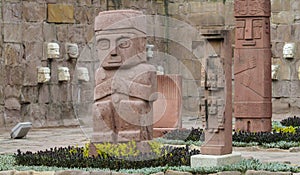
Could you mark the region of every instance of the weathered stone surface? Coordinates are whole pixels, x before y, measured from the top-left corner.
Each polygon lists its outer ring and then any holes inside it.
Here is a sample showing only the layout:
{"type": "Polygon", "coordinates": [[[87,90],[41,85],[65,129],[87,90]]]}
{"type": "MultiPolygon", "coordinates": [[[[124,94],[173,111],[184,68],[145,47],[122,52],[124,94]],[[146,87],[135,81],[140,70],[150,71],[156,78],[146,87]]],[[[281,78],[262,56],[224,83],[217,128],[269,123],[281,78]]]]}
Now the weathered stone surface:
{"type": "Polygon", "coordinates": [[[17,172],[14,170],[11,170],[7,171],[0,171],[0,175],[13,175],[17,172]]]}
{"type": "Polygon", "coordinates": [[[291,30],[292,38],[296,41],[300,40],[300,30],[299,32],[300,28],[300,24],[293,24],[295,25],[291,25],[291,30]]]}
{"type": "Polygon", "coordinates": [[[4,85],[7,84],[7,76],[6,78],[7,75],[5,67],[5,65],[1,64],[0,64],[0,85],[4,85]]]}
{"type": "Polygon", "coordinates": [[[59,103],[52,103],[47,106],[47,116],[46,125],[49,126],[61,126],[63,125],[62,121],[62,117],[63,117],[61,114],[61,104],[59,103]]]}
{"type": "Polygon", "coordinates": [[[294,21],[294,16],[292,12],[290,11],[283,11],[276,13],[272,13],[271,20],[272,23],[275,24],[292,24],[294,21]]]}
{"type": "Polygon", "coordinates": [[[68,41],[68,37],[67,37],[69,32],[68,30],[68,26],[67,24],[64,24],[56,26],[56,30],[57,40],[61,42],[66,42],[68,41]]]}
{"type": "MultiPolygon", "coordinates": [[[[5,107],[1,105],[0,106],[0,128],[5,128],[6,127],[5,124],[5,107]]],[[[3,171],[0,171],[0,175],[1,173],[3,171]]]]}
{"type": "Polygon", "coordinates": [[[39,63],[41,62],[39,61],[43,59],[43,44],[45,43],[41,42],[26,42],[24,43],[25,47],[25,53],[26,61],[36,61],[39,63]]]}
{"type": "Polygon", "coordinates": [[[296,80],[295,81],[291,81],[291,86],[290,87],[291,91],[291,95],[290,96],[294,98],[300,98],[300,93],[299,95],[300,89],[300,81],[296,80]]]}
{"type": "Polygon", "coordinates": [[[165,173],[165,175],[192,175],[192,173],[187,172],[183,172],[171,170],[167,170],[165,173]]]}
{"type": "Polygon", "coordinates": [[[46,20],[46,4],[44,3],[45,4],[34,2],[26,2],[26,0],[23,4],[23,19],[24,17],[25,21],[32,22],[41,22],[45,20],[46,20]]]}
{"type": "Polygon", "coordinates": [[[290,105],[289,104],[286,100],[280,99],[274,99],[276,98],[272,99],[272,111],[275,115],[276,114],[288,113],[290,109],[290,105]]]}
{"type": "Polygon", "coordinates": [[[151,174],[149,175],[164,175],[164,172],[160,172],[151,174]]]}
{"type": "Polygon", "coordinates": [[[246,175],[291,175],[294,173],[288,172],[276,172],[262,171],[248,170],[247,170],[245,174],[246,175]]]}
{"type": "Polygon", "coordinates": [[[47,21],[49,22],[62,23],[74,23],[74,7],[73,5],[63,4],[48,4],[48,17],[47,21]]]}
{"type": "Polygon", "coordinates": [[[12,98],[9,98],[5,99],[4,104],[5,102],[5,108],[11,110],[18,110],[18,112],[21,108],[21,105],[18,99],[16,98],[10,97],[12,98]]]}
{"type": "Polygon", "coordinates": [[[290,149],[289,147],[289,152],[300,152],[300,148],[298,147],[291,147],[290,149]]]}
{"type": "Polygon", "coordinates": [[[19,98],[21,94],[21,87],[19,86],[13,86],[7,85],[4,90],[5,99],[13,97],[14,98],[19,98]]]}
{"type": "Polygon", "coordinates": [[[110,175],[113,173],[109,171],[91,171],[90,174],[93,175],[110,175]]]}
{"type": "Polygon", "coordinates": [[[2,85],[0,85],[0,105],[4,105],[4,98],[5,100],[4,95],[4,86],[2,85]]]}
{"type": "Polygon", "coordinates": [[[109,171],[92,171],[91,170],[90,175],[111,175],[111,172],[109,171]]]}
{"type": "Polygon", "coordinates": [[[68,29],[68,40],[73,43],[81,43],[85,42],[84,33],[83,34],[84,30],[84,25],[72,25],[70,26],[69,24],[68,29]]]}
{"type": "Polygon", "coordinates": [[[12,3],[6,2],[5,4],[4,2],[3,9],[3,18],[4,22],[18,22],[22,21],[22,3],[12,3]]]}
{"type": "Polygon", "coordinates": [[[23,61],[22,62],[24,51],[23,46],[19,44],[4,44],[4,55],[3,55],[5,59],[5,65],[14,66],[16,66],[22,63],[23,61]]]}
{"type": "Polygon", "coordinates": [[[284,52],[282,52],[284,44],[283,42],[275,42],[273,43],[272,44],[272,55],[273,57],[282,58],[283,54],[282,53],[284,52]]]}
{"type": "Polygon", "coordinates": [[[84,34],[85,40],[88,44],[89,43],[93,42],[94,32],[94,30],[93,25],[86,25],[84,28],[84,34]]]}
{"type": "Polygon", "coordinates": [[[240,153],[230,153],[232,154],[218,155],[202,155],[204,154],[195,155],[191,156],[191,166],[192,168],[201,167],[207,167],[220,166],[233,164],[241,161],[242,160],[241,155],[240,153]]]}
{"type": "MultiPolygon", "coordinates": [[[[42,104],[45,103],[49,103],[50,101],[50,85],[46,84],[43,84],[39,85],[39,86],[37,94],[38,92],[38,102],[42,104]]],[[[52,99],[52,94],[51,97],[52,99]]]]}
{"type": "Polygon", "coordinates": [[[288,11],[292,8],[291,7],[290,1],[280,0],[272,0],[271,3],[271,8],[272,12],[288,11]]]}
{"type": "Polygon", "coordinates": [[[277,37],[275,39],[283,42],[287,42],[291,40],[291,26],[289,25],[285,25],[285,24],[283,25],[278,25],[277,30],[277,37]]]}
{"type": "Polygon", "coordinates": [[[23,120],[26,121],[31,121],[34,126],[36,127],[40,127],[47,126],[46,124],[47,120],[47,107],[49,107],[45,104],[42,104],[34,103],[32,104],[27,104],[22,106],[22,111],[23,120]]]}
{"type": "Polygon", "coordinates": [[[22,85],[24,80],[24,74],[25,70],[24,67],[26,67],[22,65],[20,66],[16,66],[11,68],[10,71],[6,71],[11,73],[8,74],[8,77],[10,77],[10,81],[8,81],[8,84],[15,85],[22,85]]]}
{"type": "Polygon", "coordinates": [[[24,86],[22,87],[21,98],[21,103],[37,103],[38,101],[38,87],[34,86],[24,86]]]}
{"type": "Polygon", "coordinates": [[[4,27],[3,32],[4,42],[10,42],[17,43],[21,43],[22,41],[23,34],[22,23],[4,23],[4,27]]]}
{"type": "Polygon", "coordinates": [[[291,82],[289,81],[285,81],[281,80],[283,81],[276,81],[272,82],[272,96],[275,97],[290,97],[291,95],[291,82]]]}
{"type": "Polygon", "coordinates": [[[27,62],[26,62],[25,66],[24,77],[24,81],[23,85],[27,86],[29,85],[33,86],[38,84],[38,70],[37,68],[42,65],[41,64],[39,60],[37,61],[33,61],[35,60],[27,62]]]}
{"type": "Polygon", "coordinates": [[[225,172],[220,172],[212,174],[208,174],[211,175],[241,175],[242,173],[238,171],[223,171],[225,172]]]}
{"type": "Polygon", "coordinates": [[[55,41],[57,40],[56,33],[57,33],[55,24],[48,23],[44,22],[43,25],[43,35],[44,39],[46,42],[55,41]]]}
{"type": "Polygon", "coordinates": [[[73,170],[64,170],[62,171],[57,171],[56,170],[55,175],[88,175],[91,173],[87,171],[73,170]]]}
{"type": "Polygon", "coordinates": [[[35,24],[29,23],[23,23],[23,41],[28,42],[41,42],[43,41],[42,28],[43,30],[42,26],[42,23],[33,23],[35,24]]]}
{"type": "Polygon", "coordinates": [[[224,16],[218,13],[193,13],[195,14],[191,14],[188,18],[189,22],[193,25],[198,26],[221,26],[225,24],[225,21],[224,16]]]}

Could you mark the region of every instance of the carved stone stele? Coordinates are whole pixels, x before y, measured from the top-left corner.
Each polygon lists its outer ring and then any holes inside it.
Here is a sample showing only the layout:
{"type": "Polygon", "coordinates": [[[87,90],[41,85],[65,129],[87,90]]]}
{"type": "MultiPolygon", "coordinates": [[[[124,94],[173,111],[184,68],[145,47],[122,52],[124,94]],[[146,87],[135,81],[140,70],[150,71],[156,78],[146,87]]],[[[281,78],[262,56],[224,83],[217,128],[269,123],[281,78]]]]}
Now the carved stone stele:
{"type": "Polygon", "coordinates": [[[130,10],[116,10],[101,12],[95,19],[95,23],[96,47],[100,64],[95,73],[94,104],[93,107],[93,134],[92,143],[110,142],[115,143],[124,142],[132,140],[139,141],[143,141],[152,139],[153,131],[153,119],[152,102],[157,99],[155,95],[156,89],[156,70],[154,66],[147,64],[146,53],[146,22],[145,17],[140,11],[130,10]]]}
{"type": "Polygon", "coordinates": [[[235,6],[234,4],[236,23],[235,39],[234,62],[235,91],[234,98],[234,114],[236,119],[235,124],[235,129],[239,131],[248,131],[252,132],[267,131],[271,131],[272,104],[271,101],[272,96],[271,57],[270,28],[270,0],[235,0],[235,6]]]}

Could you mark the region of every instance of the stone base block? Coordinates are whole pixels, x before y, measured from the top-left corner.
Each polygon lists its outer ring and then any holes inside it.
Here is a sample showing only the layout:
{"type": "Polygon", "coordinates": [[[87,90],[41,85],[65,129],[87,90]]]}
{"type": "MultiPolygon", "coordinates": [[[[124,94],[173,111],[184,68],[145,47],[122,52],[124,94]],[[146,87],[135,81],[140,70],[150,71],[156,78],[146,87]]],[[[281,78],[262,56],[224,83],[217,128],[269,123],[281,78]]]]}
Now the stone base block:
{"type": "Polygon", "coordinates": [[[263,118],[259,119],[247,118],[236,118],[235,123],[235,130],[238,131],[255,132],[271,132],[272,128],[272,123],[271,118],[263,118]]]}
{"type": "Polygon", "coordinates": [[[241,153],[231,153],[233,154],[219,155],[200,155],[202,154],[192,156],[191,159],[191,166],[192,168],[201,167],[207,167],[220,166],[224,165],[233,164],[238,162],[242,160],[241,153]]]}

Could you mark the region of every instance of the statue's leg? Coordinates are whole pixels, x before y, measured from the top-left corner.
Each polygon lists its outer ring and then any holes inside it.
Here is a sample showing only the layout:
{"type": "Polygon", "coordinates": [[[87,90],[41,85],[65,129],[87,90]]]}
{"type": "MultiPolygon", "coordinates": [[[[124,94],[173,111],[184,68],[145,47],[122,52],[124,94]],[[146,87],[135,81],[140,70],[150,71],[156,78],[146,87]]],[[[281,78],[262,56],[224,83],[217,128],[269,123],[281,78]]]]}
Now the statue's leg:
{"type": "Polygon", "coordinates": [[[117,120],[118,136],[118,141],[125,141],[136,140],[134,141],[151,140],[153,137],[153,115],[149,102],[144,101],[140,100],[121,100],[119,104],[119,109],[115,112],[119,113],[116,116],[117,120]]]}
{"type": "Polygon", "coordinates": [[[111,101],[109,100],[105,100],[107,101],[99,101],[94,103],[93,108],[93,127],[94,133],[93,138],[93,142],[110,142],[115,143],[116,141],[116,125],[113,114],[114,115],[112,107],[113,107],[111,101]]]}

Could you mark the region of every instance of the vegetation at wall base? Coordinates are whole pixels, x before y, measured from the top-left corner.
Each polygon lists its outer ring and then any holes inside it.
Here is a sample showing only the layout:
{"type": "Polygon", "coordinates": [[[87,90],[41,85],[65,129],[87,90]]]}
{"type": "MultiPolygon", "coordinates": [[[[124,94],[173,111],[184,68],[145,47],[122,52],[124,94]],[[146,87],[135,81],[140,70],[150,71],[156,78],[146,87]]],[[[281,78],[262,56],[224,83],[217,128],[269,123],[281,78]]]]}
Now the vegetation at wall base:
{"type": "Polygon", "coordinates": [[[173,140],[182,140],[186,142],[187,141],[204,141],[204,130],[199,128],[192,128],[190,129],[178,129],[171,131],[165,133],[163,137],[164,139],[173,140]]]}
{"type": "Polygon", "coordinates": [[[190,157],[193,155],[200,154],[200,150],[190,150],[188,146],[184,147],[177,147],[165,146],[161,148],[160,156],[156,152],[144,153],[139,153],[138,155],[116,156],[103,152],[96,157],[85,156],[84,151],[85,153],[86,149],[81,147],[52,148],[50,150],[40,151],[35,153],[29,152],[21,152],[19,149],[15,157],[16,162],[18,165],[31,166],[52,166],[72,168],[78,167],[83,168],[91,167],[92,168],[99,168],[97,167],[112,169],[110,170],[129,169],[136,169],[146,167],[173,166],[190,165],[190,157]]]}
{"type": "Polygon", "coordinates": [[[284,126],[288,126],[299,127],[300,125],[300,117],[295,116],[293,117],[289,117],[280,121],[280,123],[284,126]]]}
{"type": "MultiPolygon", "coordinates": [[[[225,171],[239,171],[243,173],[249,170],[260,170],[276,172],[280,171],[285,172],[294,172],[292,173],[300,172],[300,167],[292,166],[287,164],[275,163],[263,163],[256,159],[252,159],[248,160],[244,160],[236,164],[229,165],[216,167],[196,168],[192,168],[189,166],[166,166],[150,167],[146,167],[138,169],[120,169],[116,171],[123,173],[138,173],[147,175],[160,172],[165,172],[168,170],[180,171],[185,172],[189,172],[195,174],[204,174],[215,173],[225,171]]],[[[14,170],[23,171],[33,170],[34,171],[56,171],[67,170],[71,168],[56,167],[50,166],[24,166],[16,165],[15,156],[9,155],[0,155],[0,171],[14,170]]],[[[102,171],[111,172],[111,170],[102,168],[82,168],[78,167],[76,168],[72,168],[72,170],[91,171],[102,171]]]]}

